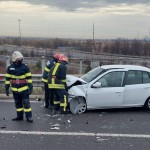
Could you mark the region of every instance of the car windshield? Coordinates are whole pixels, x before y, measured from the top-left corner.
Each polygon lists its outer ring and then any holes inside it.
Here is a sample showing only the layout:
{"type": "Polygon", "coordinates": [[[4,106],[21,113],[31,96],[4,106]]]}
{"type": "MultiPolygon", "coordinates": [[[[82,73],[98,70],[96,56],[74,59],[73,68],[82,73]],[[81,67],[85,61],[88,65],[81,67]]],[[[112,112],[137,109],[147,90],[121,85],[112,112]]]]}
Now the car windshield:
{"type": "Polygon", "coordinates": [[[104,72],[104,69],[103,69],[99,67],[98,67],[94,69],[93,69],[81,77],[81,79],[87,82],[88,83],[92,81],[94,79],[99,75],[104,72]]]}

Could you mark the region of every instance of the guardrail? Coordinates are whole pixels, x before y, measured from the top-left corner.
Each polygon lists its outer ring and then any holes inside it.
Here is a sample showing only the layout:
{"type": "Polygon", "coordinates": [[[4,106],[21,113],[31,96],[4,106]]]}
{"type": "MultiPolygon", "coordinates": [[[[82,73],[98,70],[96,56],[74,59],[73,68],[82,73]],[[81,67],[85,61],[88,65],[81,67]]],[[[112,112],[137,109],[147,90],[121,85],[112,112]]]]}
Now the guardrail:
{"type": "MultiPolygon", "coordinates": [[[[34,94],[30,95],[30,99],[31,98],[38,100],[40,99],[40,100],[44,99],[44,92],[43,94],[44,85],[42,81],[41,82],[42,76],[42,74],[32,74],[33,86],[35,88],[40,88],[43,90],[39,92],[35,92],[34,94]]],[[[0,74],[0,88],[4,88],[5,82],[5,74],[0,74]]],[[[6,93],[0,93],[0,98],[8,98],[6,99],[11,98],[13,98],[12,92],[9,97],[4,94],[6,93]]],[[[80,74],[77,74],[73,76],[80,77],[82,76],[80,74]]]]}
{"type": "MultiPolygon", "coordinates": [[[[43,87],[44,85],[42,81],[41,82],[42,76],[42,74],[32,74],[33,86],[36,87],[43,87]]],[[[4,85],[5,83],[5,74],[0,74],[0,77],[2,77],[2,80],[0,80],[0,86],[4,85]]]]}
{"type": "MultiPolygon", "coordinates": [[[[43,87],[44,85],[42,81],[41,82],[42,76],[42,74],[32,74],[33,86],[34,87],[43,87]]],[[[2,77],[2,80],[0,80],[0,87],[4,86],[5,82],[5,74],[0,74],[0,77],[2,77]]],[[[79,77],[82,75],[78,74],[79,75],[76,74],[74,76],[79,77]]]]}

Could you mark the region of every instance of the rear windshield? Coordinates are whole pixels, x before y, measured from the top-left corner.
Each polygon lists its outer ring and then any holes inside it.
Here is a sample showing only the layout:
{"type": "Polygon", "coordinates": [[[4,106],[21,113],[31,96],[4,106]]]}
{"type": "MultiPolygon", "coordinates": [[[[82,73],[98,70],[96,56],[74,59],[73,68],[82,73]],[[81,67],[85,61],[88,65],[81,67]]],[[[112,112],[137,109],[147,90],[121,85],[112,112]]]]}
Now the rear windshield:
{"type": "Polygon", "coordinates": [[[102,73],[106,71],[105,70],[99,67],[96,68],[90,71],[81,77],[81,79],[87,82],[88,84],[90,82],[102,73]]]}

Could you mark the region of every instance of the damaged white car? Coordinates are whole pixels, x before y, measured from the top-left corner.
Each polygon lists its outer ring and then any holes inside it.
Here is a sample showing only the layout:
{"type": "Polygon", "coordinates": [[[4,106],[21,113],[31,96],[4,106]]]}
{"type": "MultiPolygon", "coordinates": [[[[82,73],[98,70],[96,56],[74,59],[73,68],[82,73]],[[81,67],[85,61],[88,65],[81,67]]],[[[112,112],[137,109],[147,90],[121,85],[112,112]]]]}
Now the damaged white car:
{"type": "Polygon", "coordinates": [[[67,84],[69,88],[68,93],[68,100],[70,107],[70,111],[74,114],[79,114],[83,113],[87,110],[92,109],[121,108],[128,107],[140,107],[145,106],[146,109],[150,110],[150,69],[145,67],[132,65],[105,65],[100,67],[100,66],[92,70],[84,75],[80,78],[75,77],[70,75],[67,75],[67,84]]]}

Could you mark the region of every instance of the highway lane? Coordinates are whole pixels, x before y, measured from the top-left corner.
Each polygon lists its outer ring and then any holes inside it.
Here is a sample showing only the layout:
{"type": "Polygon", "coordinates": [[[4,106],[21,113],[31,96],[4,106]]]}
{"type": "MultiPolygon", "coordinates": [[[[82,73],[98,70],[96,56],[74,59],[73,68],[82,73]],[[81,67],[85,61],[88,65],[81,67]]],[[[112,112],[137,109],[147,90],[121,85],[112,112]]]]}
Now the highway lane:
{"type": "Polygon", "coordinates": [[[73,149],[72,150],[80,149],[85,150],[97,149],[107,150],[111,149],[122,150],[130,149],[134,150],[143,149],[149,149],[150,143],[150,113],[141,109],[123,109],[103,110],[89,111],[81,115],[74,115],[70,114],[66,115],[52,115],[50,110],[43,108],[43,103],[34,101],[31,102],[32,107],[33,111],[33,115],[34,123],[30,123],[26,122],[26,120],[18,122],[13,122],[11,119],[16,115],[15,110],[14,103],[10,101],[0,101],[0,149],[7,150],[11,149],[12,150],[20,149],[25,150],[27,149],[46,150],[50,149],[53,150],[73,149]]]}

